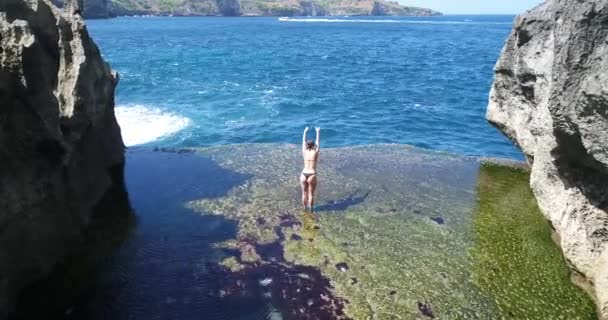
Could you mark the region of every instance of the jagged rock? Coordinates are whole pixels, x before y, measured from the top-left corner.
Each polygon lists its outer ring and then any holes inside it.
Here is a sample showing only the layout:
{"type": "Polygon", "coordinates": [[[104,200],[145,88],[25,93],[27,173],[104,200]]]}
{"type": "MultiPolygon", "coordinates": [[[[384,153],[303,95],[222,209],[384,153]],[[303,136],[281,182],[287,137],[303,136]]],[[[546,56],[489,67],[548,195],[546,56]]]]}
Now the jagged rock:
{"type": "Polygon", "coordinates": [[[219,13],[223,16],[240,16],[241,14],[240,3],[238,0],[216,0],[219,11],[219,13]]]}
{"type": "Polygon", "coordinates": [[[101,57],[98,49],[89,37],[76,2],[66,3],[64,11],[56,7],[48,0],[0,0],[0,151],[0,267],[0,320],[5,318],[21,289],[44,276],[79,246],[95,206],[111,187],[123,181],[124,148],[119,127],[114,116],[114,93],[117,77],[101,57]]]}
{"type": "Polygon", "coordinates": [[[431,16],[440,15],[441,13],[430,9],[414,7],[405,6],[401,5],[397,2],[391,1],[373,1],[372,11],[371,9],[370,15],[375,16],[431,16]]]}
{"type": "Polygon", "coordinates": [[[495,69],[495,79],[492,89],[487,115],[488,120],[502,131],[523,150],[532,168],[531,183],[540,207],[557,232],[563,252],[579,283],[595,296],[602,319],[608,319],[608,23],[608,0],[571,1],[567,0],[549,0],[518,18],[495,69]]]}
{"type": "MultiPolygon", "coordinates": [[[[113,16],[112,11],[112,0],[82,0],[82,14],[84,18],[91,19],[102,19],[109,18],[113,16]]],[[[63,7],[66,0],[52,0],[53,4],[61,8],[63,7]]]]}
{"type": "MultiPolygon", "coordinates": [[[[310,0],[300,0],[296,1],[288,0],[181,0],[172,1],[151,0],[81,0],[85,3],[83,13],[86,18],[104,18],[129,15],[161,15],[184,16],[319,16],[359,15],[364,16],[374,15],[381,16],[421,16],[440,15],[441,13],[428,9],[401,5],[397,2],[384,0],[332,0],[328,1],[310,0]]],[[[53,0],[57,5],[61,6],[64,0],[53,0]]]]}
{"type": "Polygon", "coordinates": [[[302,14],[300,15],[307,16],[325,16],[328,14],[326,8],[322,6],[322,5],[310,0],[303,0],[299,3],[302,8],[302,14]]]}

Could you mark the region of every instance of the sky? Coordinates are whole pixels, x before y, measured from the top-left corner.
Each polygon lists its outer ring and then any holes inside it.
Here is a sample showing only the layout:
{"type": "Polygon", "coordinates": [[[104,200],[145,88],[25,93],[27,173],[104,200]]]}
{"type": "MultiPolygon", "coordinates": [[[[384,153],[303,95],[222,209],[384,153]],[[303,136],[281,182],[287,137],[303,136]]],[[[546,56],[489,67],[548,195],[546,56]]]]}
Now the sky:
{"type": "Polygon", "coordinates": [[[463,0],[459,1],[451,0],[397,0],[402,4],[406,5],[430,8],[441,12],[445,14],[518,14],[532,8],[543,1],[541,0],[463,0]]]}

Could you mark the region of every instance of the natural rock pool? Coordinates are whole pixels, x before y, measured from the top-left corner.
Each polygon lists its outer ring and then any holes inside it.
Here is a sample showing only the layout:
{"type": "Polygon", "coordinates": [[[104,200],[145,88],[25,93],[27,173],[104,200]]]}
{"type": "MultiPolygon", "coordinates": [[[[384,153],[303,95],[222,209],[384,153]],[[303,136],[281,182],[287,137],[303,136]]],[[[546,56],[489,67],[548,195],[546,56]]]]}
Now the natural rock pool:
{"type": "Polygon", "coordinates": [[[316,215],[301,212],[298,178],[301,167],[300,147],[282,144],[226,145],[196,150],[166,150],[130,149],[125,173],[131,201],[137,219],[120,248],[93,271],[73,272],[70,279],[87,278],[92,285],[62,302],[45,303],[44,295],[34,295],[20,305],[22,319],[50,309],[65,319],[479,319],[595,319],[595,307],[585,292],[571,285],[565,261],[551,239],[551,229],[537,209],[524,169],[488,164],[476,158],[431,152],[400,145],[383,145],[322,149],[316,215]]]}

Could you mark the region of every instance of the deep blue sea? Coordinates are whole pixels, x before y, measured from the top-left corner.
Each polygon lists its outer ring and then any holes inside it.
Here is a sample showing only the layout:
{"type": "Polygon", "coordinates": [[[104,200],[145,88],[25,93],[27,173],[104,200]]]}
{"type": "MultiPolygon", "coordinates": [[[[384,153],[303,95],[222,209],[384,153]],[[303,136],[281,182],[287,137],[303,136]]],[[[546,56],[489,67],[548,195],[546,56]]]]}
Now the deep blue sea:
{"type": "Polygon", "coordinates": [[[515,16],[477,16],[450,15],[430,18],[336,18],[322,19],[302,18],[297,21],[281,22],[274,18],[206,18],[137,17],[87,21],[89,30],[101,49],[104,56],[121,75],[117,92],[117,114],[127,145],[146,145],[176,147],[191,147],[238,143],[281,142],[299,143],[304,126],[320,126],[322,130],[322,146],[339,146],[386,143],[400,143],[460,154],[501,157],[521,159],[521,153],[484,119],[494,66],[515,16]]]}

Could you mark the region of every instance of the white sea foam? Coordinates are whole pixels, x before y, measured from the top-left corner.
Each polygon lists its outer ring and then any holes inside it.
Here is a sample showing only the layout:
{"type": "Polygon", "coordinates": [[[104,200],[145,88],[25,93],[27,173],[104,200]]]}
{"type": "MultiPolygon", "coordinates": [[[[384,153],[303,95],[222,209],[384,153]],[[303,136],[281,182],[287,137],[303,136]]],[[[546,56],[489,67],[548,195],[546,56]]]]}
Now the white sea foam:
{"type": "Polygon", "coordinates": [[[163,111],[157,108],[141,105],[127,105],[123,106],[116,106],[115,111],[116,117],[121,129],[123,139],[126,146],[131,146],[143,144],[158,140],[174,134],[188,126],[191,122],[190,119],[177,115],[163,111]]]}
{"type": "Polygon", "coordinates": [[[264,279],[263,279],[259,281],[260,285],[265,286],[267,286],[271,284],[273,280],[272,278],[266,278],[264,279]]]}
{"type": "Polygon", "coordinates": [[[333,23],[344,22],[375,23],[399,23],[402,21],[398,20],[389,20],[385,19],[383,20],[377,19],[379,20],[365,19],[301,19],[291,18],[288,20],[284,20],[284,22],[331,22],[333,23]]]}

